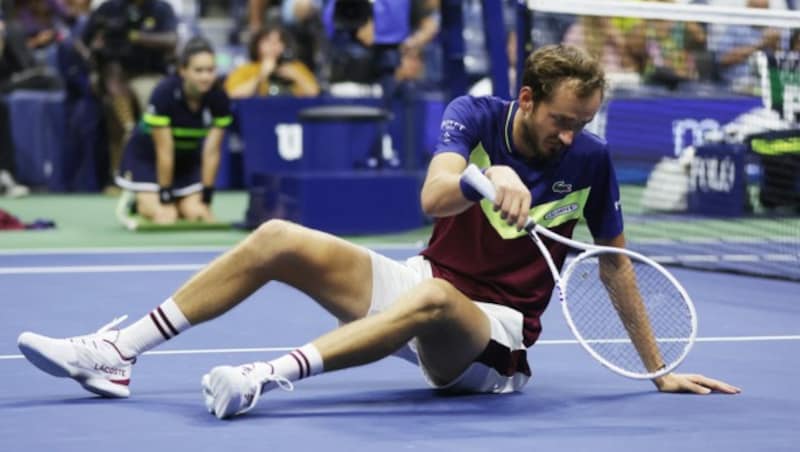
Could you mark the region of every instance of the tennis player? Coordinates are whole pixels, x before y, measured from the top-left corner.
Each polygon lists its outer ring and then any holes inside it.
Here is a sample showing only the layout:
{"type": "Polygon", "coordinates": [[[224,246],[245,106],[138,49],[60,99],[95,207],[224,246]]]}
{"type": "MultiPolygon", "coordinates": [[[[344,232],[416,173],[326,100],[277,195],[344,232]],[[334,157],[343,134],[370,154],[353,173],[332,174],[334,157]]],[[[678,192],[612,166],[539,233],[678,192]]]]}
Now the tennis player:
{"type": "Polygon", "coordinates": [[[135,192],[136,212],[157,224],[172,224],[179,218],[210,222],[214,219],[210,209],[220,157],[220,149],[225,129],[232,121],[228,97],[217,83],[214,53],[209,43],[201,38],[192,38],[185,46],[181,54],[179,74],[165,77],[154,89],[142,120],[127,143],[116,183],[122,188],[135,192]]]}
{"type": "MultiPolygon", "coordinates": [[[[175,337],[187,329],[227,312],[269,281],[278,280],[304,291],[340,321],[342,326],[273,361],[215,367],[201,379],[208,410],[221,419],[249,411],[262,394],[277,387],[291,390],[293,382],[319,373],[366,364],[394,354],[418,363],[427,382],[437,389],[456,392],[505,393],[521,390],[531,375],[525,351],[538,339],[540,319],[553,289],[553,280],[532,241],[520,230],[531,211],[543,211],[546,226],[568,236],[582,213],[599,245],[625,246],[617,185],[605,141],[583,130],[601,106],[605,83],[602,67],[581,50],[567,46],[548,46],[528,57],[518,98],[513,103],[492,97],[460,97],[451,102],[444,113],[439,140],[421,194],[422,207],[437,220],[428,247],[419,255],[400,263],[328,234],[283,221],[267,221],[240,244],[211,263],[155,309],[126,328],[117,331],[115,321],[95,334],[67,339],[55,339],[27,332],[19,336],[19,348],[33,364],[52,375],[73,377],[88,390],[109,397],[128,397],[132,365],[139,354],[175,337]],[[483,210],[475,201],[480,197],[458,177],[470,160],[480,165],[497,190],[495,209],[483,210]]],[[[670,373],[653,381],[659,391],[705,394],[714,391],[731,394],[740,392],[737,387],[704,376],[670,373]]],[[[561,266],[566,252],[550,240],[547,245],[561,266]]]]}

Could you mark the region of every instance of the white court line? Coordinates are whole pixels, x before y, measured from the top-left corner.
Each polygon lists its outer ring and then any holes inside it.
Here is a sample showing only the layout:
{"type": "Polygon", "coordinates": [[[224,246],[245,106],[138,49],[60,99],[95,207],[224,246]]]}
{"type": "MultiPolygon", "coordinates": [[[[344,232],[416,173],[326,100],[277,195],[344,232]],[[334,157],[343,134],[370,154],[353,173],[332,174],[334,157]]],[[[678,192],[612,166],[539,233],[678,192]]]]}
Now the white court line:
{"type": "MultiPolygon", "coordinates": [[[[148,247],[91,247],[26,249],[0,249],[0,255],[18,256],[58,254],[71,255],[90,254],[94,255],[115,254],[144,254],[153,253],[158,254],[181,253],[218,253],[231,249],[234,245],[226,246],[217,246],[209,247],[205,246],[163,247],[158,246],[148,247]]],[[[411,242],[363,242],[354,241],[352,242],[372,249],[386,249],[390,250],[401,249],[421,249],[425,244],[420,240],[411,242]]]]}
{"type": "Polygon", "coordinates": [[[64,254],[68,255],[77,254],[136,254],[159,253],[197,253],[220,252],[224,251],[230,248],[221,246],[217,247],[194,246],[176,247],[140,247],[108,247],[66,248],[18,249],[6,249],[0,250],[0,255],[7,255],[32,256],[52,254],[64,254]]]}
{"type": "MultiPolygon", "coordinates": [[[[215,354],[254,353],[273,352],[287,352],[295,349],[298,347],[260,347],[256,348],[232,348],[210,349],[193,349],[153,351],[145,352],[144,355],[182,355],[215,354]]],[[[738,342],[790,341],[800,341],[800,335],[780,335],[776,336],[746,336],[700,337],[696,338],[696,342],[715,343],[738,342]]],[[[563,340],[542,340],[537,342],[534,346],[545,345],[577,345],[578,341],[574,339],[567,339],[563,340]]],[[[0,360],[8,360],[21,359],[24,357],[18,353],[13,355],[0,355],[0,360]]]]}
{"type": "Polygon", "coordinates": [[[43,266],[21,267],[0,267],[0,275],[25,274],[52,274],[75,273],[106,273],[129,272],[152,272],[175,271],[195,271],[207,264],[172,264],[146,265],[142,265],[107,265],[85,266],[43,266]]]}

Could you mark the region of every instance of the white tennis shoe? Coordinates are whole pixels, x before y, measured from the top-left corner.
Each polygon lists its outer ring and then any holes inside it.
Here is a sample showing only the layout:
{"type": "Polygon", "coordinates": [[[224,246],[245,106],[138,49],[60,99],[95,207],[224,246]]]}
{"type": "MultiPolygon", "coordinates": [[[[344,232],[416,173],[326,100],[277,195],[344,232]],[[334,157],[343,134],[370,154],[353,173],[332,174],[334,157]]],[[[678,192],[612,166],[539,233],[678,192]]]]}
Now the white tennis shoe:
{"type": "Polygon", "coordinates": [[[255,407],[261,395],[276,386],[287,391],[292,391],[294,387],[291,381],[280,375],[274,374],[269,375],[263,380],[256,375],[256,363],[237,366],[216,366],[207,374],[202,377],[203,396],[207,410],[221,420],[248,412],[255,407]]]}
{"type": "Polygon", "coordinates": [[[104,397],[117,398],[124,398],[130,395],[129,385],[132,367],[135,362],[135,357],[129,358],[123,356],[114,344],[120,332],[115,327],[128,317],[123,316],[111,322],[92,334],[62,339],[52,338],[29,332],[22,333],[18,339],[18,347],[25,357],[35,366],[48,374],[58,377],[68,377],[74,379],[87,390],[104,397]]]}

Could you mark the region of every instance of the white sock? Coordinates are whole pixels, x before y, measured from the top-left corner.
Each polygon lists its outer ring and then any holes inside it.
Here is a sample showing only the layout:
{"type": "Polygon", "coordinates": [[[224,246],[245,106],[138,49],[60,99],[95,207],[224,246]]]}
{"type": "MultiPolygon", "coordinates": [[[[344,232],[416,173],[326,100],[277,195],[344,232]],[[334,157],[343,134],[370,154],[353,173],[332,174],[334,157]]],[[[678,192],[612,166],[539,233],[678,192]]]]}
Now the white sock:
{"type": "Polygon", "coordinates": [[[132,358],[174,337],[191,326],[187,319],[172,298],[170,297],[150,313],[129,326],[121,330],[115,344],[123,356],[132,358]]]}
{"type": "MultiPolygon", "coordinates": [[[[261,377],[263,373],[265,380],[267,375],[276,374],[280,375],[293,382],[305,378],[324,372],[322,359],[318,350],[313,344],[309,343],[293,351],[274,360],[264,363],[256,363],[256,370],[261,377]]],[[[270,390],[276,386],[269,385],[270,390]]]]}

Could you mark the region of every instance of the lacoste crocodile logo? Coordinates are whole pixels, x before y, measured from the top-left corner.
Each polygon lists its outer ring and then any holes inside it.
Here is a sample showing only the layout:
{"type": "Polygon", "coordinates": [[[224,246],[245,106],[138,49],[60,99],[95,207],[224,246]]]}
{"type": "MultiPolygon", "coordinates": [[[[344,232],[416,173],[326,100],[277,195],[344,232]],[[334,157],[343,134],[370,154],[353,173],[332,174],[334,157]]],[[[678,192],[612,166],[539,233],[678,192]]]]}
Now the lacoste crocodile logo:
{"type": "Polygon", "coordinates": [[[569,184],[562,180],[554,183],[553,183],[552,187],[552,191],[556,193],[570,193],[572,190],[572,184],[569,184]]]}

